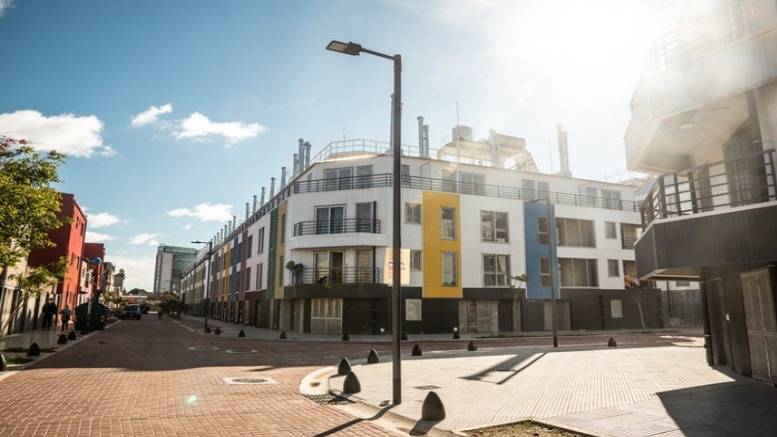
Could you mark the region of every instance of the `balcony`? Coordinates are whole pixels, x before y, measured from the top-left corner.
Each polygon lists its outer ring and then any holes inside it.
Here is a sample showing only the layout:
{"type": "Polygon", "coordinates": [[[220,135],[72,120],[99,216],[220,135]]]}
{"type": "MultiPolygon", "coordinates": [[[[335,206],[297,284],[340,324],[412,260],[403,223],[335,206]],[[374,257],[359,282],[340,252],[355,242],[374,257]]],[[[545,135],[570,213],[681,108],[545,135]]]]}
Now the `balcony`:
{"type": "Polygon", "coordinates": [[[338,285],[339,284],[365,284],[380,283],[383,279],[380,275],[380,269],[367,267],[342,267],[340,268],[319,269],[315,268],[306,268],[299,272],[294,276],[294,285],[307,284],[338,285]]]}
{"type": "MultiPolygon", "coordinates": [[[[473,183],[442,179],[406,175],[401,177],[403,188],[474,195],[512,199],[528,201],[548,199],[555,204],[578,206],[636,212],[638,211],[638,202],[612,198],[596,197],[570,193],[555,192],[524,188],[517,186],[504,186],[473,183]]],[[[361,176],[356,176],[294,182],[293,193],[310,193],[339,190],[364,189],[386,187],[392,187],[393,177],[390,173],[361,176]]]]}
{"type": "Polygon", "coordinates": [[[294,224],[293,237],[309,235],[320,235],[350,233],[368,233],[377,234],[381,233],[381,221],[377,219],[350,218],[348,219],[332,220],[304,221],[294,224]]]}
{"type": "Polygon", "coordinates": [[[759,87],[777,78],[777,21],[772,13],[748,13],[721,8],[694,15],[686,16],[676,30],[658,39],[655,44],[655,49],[635,90],[631,103],[631,119],[625,135],[627,161],[629,169],[660,173],[678,171],[691,165],[690,159],[697,151],[696,146],[724,138],[739,126],[747,116],[744,93],[759,87]]]}
{"type": "Polygon", "coordinates": [[[698,166],[681,173],[660,176],[642,204],[641,213],[645,231],[636,244],[637,274],[641,280],[656,279],[697,279],[703,267],[745,263],[777,259],[777,232],[773,232],[777,219],[777,188],[775,150],[765,151],[698,166]]]}
{"type": "Polygon", "coordinates": [[[640,207],[643,225],[647,226],[655,220],[688,215],[746,205],[777,200],[777,166],[775,162],[775,149],[770,149],[765,151],[738,157],[733,159],[714,162],[692,168],[684,172],[660,176],[640,207]]]}

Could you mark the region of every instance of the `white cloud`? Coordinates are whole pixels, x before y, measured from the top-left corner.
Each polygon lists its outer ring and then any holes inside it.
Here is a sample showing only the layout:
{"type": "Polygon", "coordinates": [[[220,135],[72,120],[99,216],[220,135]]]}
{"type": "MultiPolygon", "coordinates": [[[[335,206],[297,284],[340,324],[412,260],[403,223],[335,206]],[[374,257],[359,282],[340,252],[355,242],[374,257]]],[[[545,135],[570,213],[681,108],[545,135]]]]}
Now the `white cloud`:
{"type": "Polygon", "coordinates": [[[108,234],[90,231],[86,231],[86,242],[94,243],[98,243],[110,241],[116,239],[116,237],[108,234]]]}
{"type": "Polygon", "coordinates": [[[194,217],[204,222],[206,221],[223,222],[231,219],[232,215],[232,205],[218,203],[214,204],[207,203],[201,203],[192,208],[179,208],[168,211],[168,215],[175,217],[194,217]]]}
{"type": "Polygon", "coordinates": [[[55,150],[67,155],[89,158],[95,154],[106,157],[115,155],[115,151],[108,146],[104,146],[101,134],[104,125],[96,115],[80,116],[72,114],[61,114],[48,117],[35,110],[20,110],[15,112],[0,114],[0,133],[16,139],[25,139],[31,142],[36,149],[44,151],[55,150]]]}
{"type": "Polygon", "coordinates": [[[171,113],[173,109],[171,103],[168,103],[161,106],[151,106],[146,110],[142,112],[137,114],[131,118],[132,126],[139,127],[151,123],[156,122],[159,116],[163,114],[171,113]]]}
{"type": "Polygon", "coordinates": [[[193,228],[193,224],[190,223],[185,225],[181,228],[184,230],[191,230],[193,228]]]}
{"type": "Polygon", "coordinates": [[[125,269],[125,280],[124,285],[127,290],[134,288],[143,288],[150,292],[152,289],[155,265],[155,255],[141,255],[133,256],[126,254],[114,254],[108,253],[106,256],[106,261],[114,263],[118,269],[125,269]]]}
{"type": "Polygon", "coordinates": [[[213,122],[204,115],[198,112],[194,112],[181,122],[179,131],[175,133],[175,137],[181,139],[188,138],[204,140],[213,136],[221,136],[226,139],[228,144],[233,144],[248,139],[253,138],[267,130],[265,127],[257,123],[231,122],[213,122]]]}
{"type": "Polygon", "coordinates": [[[2,17],[6,9],[10,8],[12,5],[13,0],[0,0],[0,17],[2,17]]]}
{"type": "Polygon", "coordinates": [[[87,214],[88,227],[94,228],[98,228],[110,226],[121,222],[120,218],[112,214],[105,212],[102,212],[94,214],[87,214]]]}
{"type": "Polygon", "coordinates": [[[157,233],[142,233],[134,236],[130,239],[130,244],[137,245],[147,244],[151,246],[157,246],[161,243],[157,239],[163,234],[157,233]]]}

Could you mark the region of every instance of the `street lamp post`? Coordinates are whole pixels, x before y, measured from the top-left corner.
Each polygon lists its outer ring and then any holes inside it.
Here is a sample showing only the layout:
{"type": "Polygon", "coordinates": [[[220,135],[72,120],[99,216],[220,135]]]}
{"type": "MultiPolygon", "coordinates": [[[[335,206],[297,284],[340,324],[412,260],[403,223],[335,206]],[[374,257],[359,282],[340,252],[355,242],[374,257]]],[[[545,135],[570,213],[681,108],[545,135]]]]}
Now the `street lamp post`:
{"type": "Polygon", "coordinates": [[[210,268],[212,252],[212,241],[207,242],[197,240],[199,241],[192,241],[191,244],[208,244],[207,261],[205,269],[206,273],[205,277],[204,292],[205,297],[204,298],[205,311],[204,320],[204,330],[207,331],[208,329],[209,300],[208,287],[210,280],[210,268]]]}
{"type": "Polygon", "coordinates": [[[401,54],[389,55],[364,48],[359,44],[351,42],[346,43],[333,40],[325,47],[329,50],[357,57],[362,52],[393,61],[394,91],[392,97],[392,127],[393,175],[393,213],[392,276],[392,293],[391,297],[392,319],[392,382],[393,404],[397,405],[401,404],[401,347],[400,339],[401,321],[400,311],[401,307],[401,209],[401,99],[401,54]]]}

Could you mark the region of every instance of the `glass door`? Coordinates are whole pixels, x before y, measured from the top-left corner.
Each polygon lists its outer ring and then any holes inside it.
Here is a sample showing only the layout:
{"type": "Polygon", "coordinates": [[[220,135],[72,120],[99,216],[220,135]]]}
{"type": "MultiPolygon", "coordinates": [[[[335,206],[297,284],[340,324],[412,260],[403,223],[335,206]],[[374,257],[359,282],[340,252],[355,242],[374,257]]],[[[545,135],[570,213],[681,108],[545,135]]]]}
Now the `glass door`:
{"type": "Polygon", "coordinates": [[[343,252],[330,252],[330,283],[337,284],[343,283],[343,264],[344,256],[343,252]]]}
{"type": "Polygon", "coordinates": [[[345,211],[343,206],[335,206],[331,207],[320,207],[316,208],[316,233],[319,234],[340,233],[344,232],[344,219],[345,211]]]}
{"type": "Polygon", "coordinates": [[[356,255],[356,282],[361,283],[368,283],[373,282],[372,251],[371,249],[361,250],[357,250],[356,255]]]}
{"type": "Polygon", "coordinates": [[[356,204],[356,218],[357,232],[372,232],[373,214],[373,206],[372,202],[365,202],[356,204]]]}

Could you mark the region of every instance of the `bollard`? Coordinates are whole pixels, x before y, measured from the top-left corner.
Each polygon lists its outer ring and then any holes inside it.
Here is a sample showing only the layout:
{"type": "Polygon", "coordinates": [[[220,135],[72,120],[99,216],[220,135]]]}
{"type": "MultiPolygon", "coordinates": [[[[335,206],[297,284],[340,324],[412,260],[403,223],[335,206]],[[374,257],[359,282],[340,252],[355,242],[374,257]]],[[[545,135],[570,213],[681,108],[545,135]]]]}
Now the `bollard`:
{"type": "Polygon", "coordinates": [[[467,350],[470,351],[477,351],[477,347],[473,340],[470,340],[467,350]]]}
{"type": "Polygon", "coordinates": [[[349,372],[346,377],[343,386],[343,393],[351,394],[360,393],[361,389],[360,383],[354,372],[349,372]]]}
{"type": "Polygon", "coordinates": [[[444,406],[439,396],[434,391],[430,391],[424,400],[422,406],[422,415],[421,419],[425,421],[433,421],[437,422],[445,419],[446,415],[444,406]]]}
{"type": "Polygon", "coordinates": [[[222,331],[221,333],[220,327],[216,327],[214,331],[214,335],[221,335],[222,331]]]}
{"type": "Polygon", "coordinates": [[[81,330],[80,334],[83,335],[88,335],[89,333],[89,331],[87,327],[85,325],[81,330]]]}
{"type": "Polygon", "coordinates": [[[0,371],[5,371],[7,367],[7,362],[3,354],[1,352],[0,355],[0,371]]]}
{"type": "Polygon", "coordinates": [[[245,334],[244,330],[241,329],[238,334],[238,337],[241,338],[245,338],[245,334]]]}
{"type": "Polygon", "coordinates": [[[67,336],[63,333],[59,335],[57,340],[57,344],[67,344],[68,338],[67,340],[67,336]]]}
{"type": "Polygon", "coordinates": [[[286,335],[285,331],[282,331],[279,338],[282,340],[288,339],[287,338],[287,333],[286,335]]]}
{"type": "Polygon", "coordinates": [[[341,376],[346,375],[351,372],[351,367],[350,363],[347,358],[342,358],[338,366],[338,376],[341,376]]]}
{"type": "Polygon", "coordinates": [[[408,338],[407,334],[403,332],[401,335],[401,340],[403,341],[407,341],[408,339],[408,338]]]}
{"type": "Polygon", "coordinates": [[[453,339],[456,340],[460,339],[460,335],[458,331],[455,331],[453,335],[453,339]]]}
{"type": "Polygon", "coordinates": [[[29,347],[27,352],[27,356],[39,356],[41,352],[38,344],[34,342],[29,347]]]}
{"type": "Polygon", "coordinates": [[[617,343],[613,337],[610,337],[608,341],[607,347],[617,347],[617,343]]]}
{"type": "Polygon", "coordinates": [[[77,337],[75,331],[73,330],[74,331],[70,331],[67,338],[69,339],[67,340],[76,340],[77,337]]]}
{"type": "Polygon", "coordinates": [[[422,351],[419,345],[417,344],[415,344],[412,350],[411,356],[420,356],[422,355],[422,351]]]}
{"type": "Polygon", "coordinates": [[[379,363],[380,359],[377,353],[374,349],[371,349],[368,355],[367,362],[368,364],[372,364],[379,363]]]}
{"type": "Polygon", "coordinates": [[[342,341],[349,341],[350,339],[348,332],[347,332],[345,333],[344,333],[342,337],[342,341]]]}

